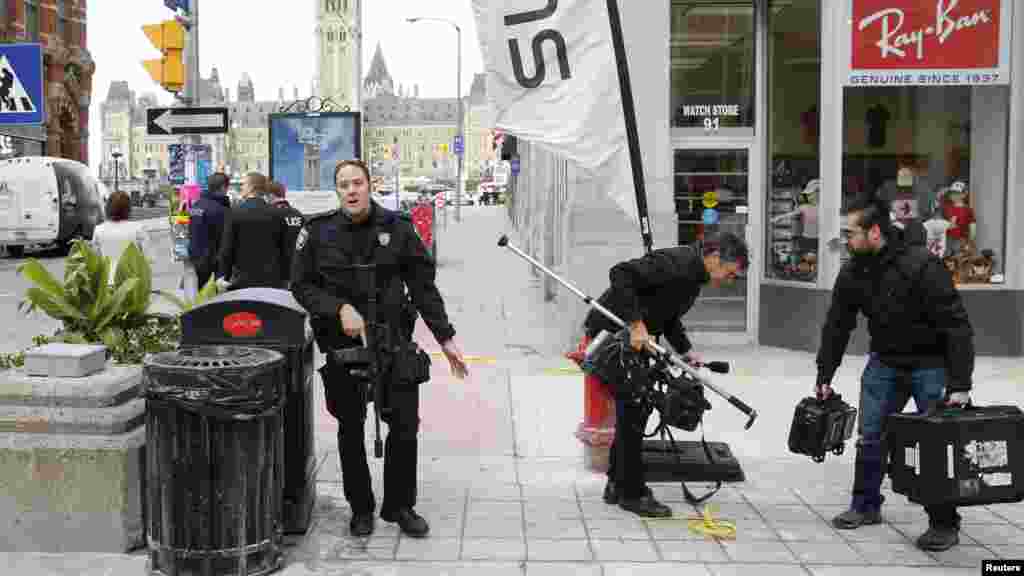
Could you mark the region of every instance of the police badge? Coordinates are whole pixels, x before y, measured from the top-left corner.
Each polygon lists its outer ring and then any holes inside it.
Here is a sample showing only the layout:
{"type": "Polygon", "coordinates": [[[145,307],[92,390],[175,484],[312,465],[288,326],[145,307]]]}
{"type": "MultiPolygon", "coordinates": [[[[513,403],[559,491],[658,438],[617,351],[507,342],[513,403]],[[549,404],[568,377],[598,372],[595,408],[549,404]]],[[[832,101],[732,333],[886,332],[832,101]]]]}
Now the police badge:
{"type": "Polygon", "coordinates": [[[382,247],[388,247],[390,240],[390,234],[386,232],[380,233],[378,238],[379,242],[382,247]]]}

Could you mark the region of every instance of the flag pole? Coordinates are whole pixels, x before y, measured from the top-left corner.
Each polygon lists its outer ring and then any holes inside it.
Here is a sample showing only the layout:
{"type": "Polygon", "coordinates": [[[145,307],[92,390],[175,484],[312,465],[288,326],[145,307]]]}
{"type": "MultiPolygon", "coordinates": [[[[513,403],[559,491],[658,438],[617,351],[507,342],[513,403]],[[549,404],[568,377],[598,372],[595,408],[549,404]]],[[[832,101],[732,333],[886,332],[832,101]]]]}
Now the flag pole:
{"type": "Polygon", "coordinates": [[[652,249],[652,239],[649,222],[647,200],[634,104],[628,67],[617,0],[607,0],[607,4],[611,28],[613,44],[617,68],[631,166],[641,233],[646,253],[650,253],[652,249]]]}

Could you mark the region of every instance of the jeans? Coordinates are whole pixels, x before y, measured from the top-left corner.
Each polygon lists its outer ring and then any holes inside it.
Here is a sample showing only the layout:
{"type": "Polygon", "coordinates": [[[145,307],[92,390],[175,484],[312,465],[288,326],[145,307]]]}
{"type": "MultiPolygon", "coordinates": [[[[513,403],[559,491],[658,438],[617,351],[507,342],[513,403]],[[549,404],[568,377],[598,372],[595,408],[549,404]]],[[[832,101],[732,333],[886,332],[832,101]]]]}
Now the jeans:
{"type": "MultiPolygon", "coordinates": [[[[862,385],[859,406],[858,439],[852,508],[861,512],[880,509],[883,499],[880,490],[885,471],[887,458],[885,423],[888,415],[902,412],[910,397],[914,398],[918,415],[925,412],[935,403],[943,400],[945,385],[945,372],[943,368],[895,369],[883,364],[873,352],[862,376],[862,385]]],[[[959,528],[960,518],[953,505],[925,506],[930,525],[959,528]]]]}

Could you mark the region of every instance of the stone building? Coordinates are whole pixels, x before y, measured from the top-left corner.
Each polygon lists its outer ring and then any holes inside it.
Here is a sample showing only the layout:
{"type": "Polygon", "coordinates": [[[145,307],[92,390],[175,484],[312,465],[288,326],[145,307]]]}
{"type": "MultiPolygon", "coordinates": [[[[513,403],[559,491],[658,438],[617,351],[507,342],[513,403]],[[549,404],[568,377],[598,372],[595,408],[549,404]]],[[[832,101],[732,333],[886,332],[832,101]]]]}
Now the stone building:
{"type": "Polygon", "coordinates": [[[87,49],[86,0],[0,0],[0,42],[40,43],[43,47],[43,65],[45,112],[45,123],[41,126],[24,126],[0,127],[1,149],[19,155],[35,155],[42,154],[72,159],[88,163],[89,108],[91,99],[92,80],[95,64],[87,49]]]}

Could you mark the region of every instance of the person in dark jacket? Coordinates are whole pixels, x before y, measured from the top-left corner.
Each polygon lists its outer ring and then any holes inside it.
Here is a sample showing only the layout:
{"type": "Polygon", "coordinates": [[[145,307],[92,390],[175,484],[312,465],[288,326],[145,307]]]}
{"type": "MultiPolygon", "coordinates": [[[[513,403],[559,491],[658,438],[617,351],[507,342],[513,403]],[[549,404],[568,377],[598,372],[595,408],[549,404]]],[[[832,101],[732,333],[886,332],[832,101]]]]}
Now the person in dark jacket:
{"type": "MultiPolygon", "coordinates": [[[[463,379],[468,373],[463,355],[454,341],[455,330],[449,321],[441,295],[435,283],[435,261],[423,245],[407,216],[387,210],[370,200],[370,180],[368,167],[359,160],[344,160],[335,167],[335,178],[341,209],[309,219],[297,238],[291,290],[298,302],[308,310],[319,349],[325,351],[362,346],[370,287],[354,266],[375,263],[376,323],[388,326],[387,339],[404,348],[411,340],[417,310],[444,352],[455,375],[463,379]]],[[[416,513],[417,444],[419,385],[400,381],[394,370],[383,376],[390,414],[385,417],[389,428],[384,455],[384,492],[380,515],[385,521],[396,522],[405,535],[424,538],[430,529],[425,519],[416,513]]],[[[360,537],[373,533],[375,501],[366,455],[364,429],[366,406],[361,387],[328,352],[326,365],[321,368],[328,412],[339,422],[338,437],[345,497],[352,508],[351,533],[360,537]]]]}
{"type": "Polygon", "coordinates": [[[218,272],[218,261],[226,216],[230,211],[230,201],[226,194],[230,180],[226,174],[218,172],[211,175],[208,179],[206,189],[190,210],[189,233],[189,259],[196,272],[199,290],[203,287],[211,277],[218,272]]]}
{"type": "Polygon", "coordinates": [[[268,184],[269,197],[272,205],[281,211],[284,229],[282,235],[285,251],[284,260],[282,264],[284,270],[288,271],[289,276],[291,271],[295,245],[299,232],[304,224],[305,219],[302,213],[291,205],[286,198],[286,188],[282,183],[271,180],[268,184]]]}
{"type": "Polygon", "coordinates": [[[257,287],[286,288],[291,272],[283,266],[290,258],[291,246],[285,246],[283,218],[282,212],[268,202],[267,177],[255,172],[247,174],[244,178],[241,191],[242,200],[231,212],[226,221],[220,259],[221,270],[233,289],[257,287]]]}
{"type": "MultiPolygon", "coordinates": [[[[851,202],[844,231],[852,258],[839,272],[818,350],[816,394],[825,399],[832,393],[831,383],[861,312],[867,319],[871,339],[869,361],[862,375],[855,474],[850,508],[832,520],[835,528],[850,529],[881,522],[881,485],[886,468],[884,425],[887,415],[900,412],[912,395],[919,414],[944,401],[948,405],[969,404],[974,362],[973,331],[958,292],[947,269],[921,245],[907,243],[891,227],[889,206],[875,197],[863,197],[851,202]]],[[[953,506],[926,506],[930,528],[916,540],[920,549],[945,550],[957,544],[960,518],[953,506]]]]}
{"type": "MultiPolygon", "coordinates": [[[[599,298],[598,302],[628,324],[632,349],[641,352],[652,338],[664,335],[675,351],[691,362],[701,362],[700,356],[694,351],[681,320],[694,304],[704,284],[718,285],[734,280],[746,267],[749,253],[744,242],[734,234],[722,232],[708,236],[696,244],[655,250],[643,257],[622,262],[612,267],[609,274],[610,286],[599,298]]],[[[641,458],[642,436],[647,423],[643,411],[630,401],[626,382],[608,382],[615,395],[616,413],[615,437],[611,446],[607,485],[604,492],[605,502],[646,517],[671,517],[671,509],[657,501],[645,484],[641,458]]],[[[587,337],[594,338],[603,331],[614,333],[620,329],[595,308],[585,318],[584,327],[587,337]]]]}

